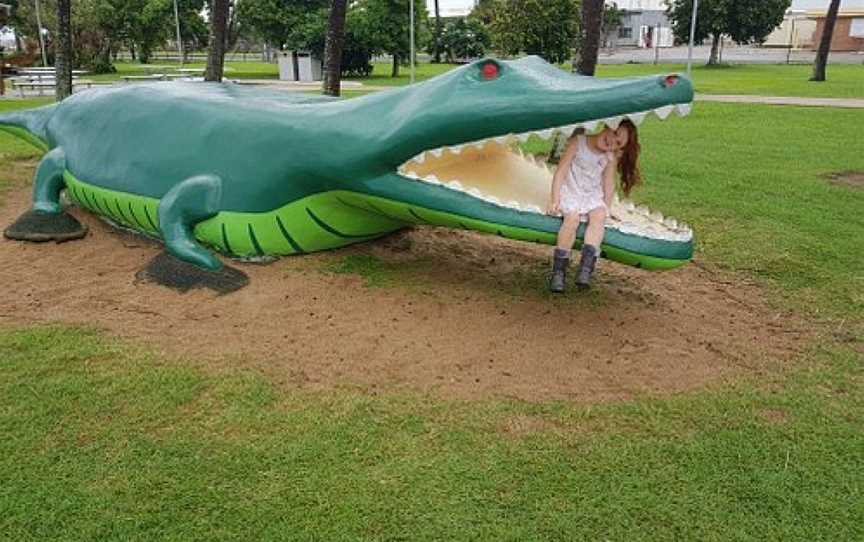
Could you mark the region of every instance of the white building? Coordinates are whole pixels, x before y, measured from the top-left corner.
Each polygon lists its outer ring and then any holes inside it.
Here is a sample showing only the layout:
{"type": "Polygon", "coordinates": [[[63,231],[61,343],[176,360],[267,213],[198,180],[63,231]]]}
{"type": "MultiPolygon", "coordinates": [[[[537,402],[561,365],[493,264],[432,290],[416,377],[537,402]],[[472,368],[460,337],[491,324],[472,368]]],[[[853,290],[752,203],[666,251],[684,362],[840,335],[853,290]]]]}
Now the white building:
{"type": "Polygon", "coordinates": [[[651,48],[656,46],[663,47],[670,47],[674,45],[674,38],[669,21],[666,15],[666,0],[606,0],[607,4],[616,4],[618,8],[625,12],[616,36],[611,36],[607,45],[613,47],[617,46],[651,48]]]}

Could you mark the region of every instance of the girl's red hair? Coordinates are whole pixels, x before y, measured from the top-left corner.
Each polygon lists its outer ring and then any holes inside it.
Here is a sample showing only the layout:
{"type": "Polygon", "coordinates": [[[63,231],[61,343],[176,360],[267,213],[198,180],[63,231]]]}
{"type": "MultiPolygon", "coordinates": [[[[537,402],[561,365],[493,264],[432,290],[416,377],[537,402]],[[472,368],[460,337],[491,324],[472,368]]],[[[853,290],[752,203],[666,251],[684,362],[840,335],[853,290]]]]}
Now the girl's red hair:
{"type": "Polygon", "coordinates": [[[618,171],[620,178],[621,187],[625,195],[629,195],[631,190],[642,181],[641,171],[639,165],[639,159],[641,148],[639,141],[637,128],[633,122],[629,120],[625,120],[620,123],[619,129],[624,128],[628,130],[628,139],[626,144],[622,150],[618,162],[618,171]]]}

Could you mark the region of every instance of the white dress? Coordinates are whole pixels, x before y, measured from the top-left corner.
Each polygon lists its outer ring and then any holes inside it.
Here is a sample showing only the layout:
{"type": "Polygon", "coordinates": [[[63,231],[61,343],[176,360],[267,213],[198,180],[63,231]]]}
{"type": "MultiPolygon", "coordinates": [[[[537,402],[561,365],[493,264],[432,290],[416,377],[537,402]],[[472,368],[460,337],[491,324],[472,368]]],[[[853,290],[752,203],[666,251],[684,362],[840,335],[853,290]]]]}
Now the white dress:
{"type": "Polygon", "coordinates": [[[606,208],[603,192],[603,171],[611,159],[610,153],[597,153],[589,147],[587,139],[584,135],[577,135],[577,150],[572,159],[567,173],[560,189],[560,210],[565,216],[575,212],[584,215],[597,208],[606,208]]]}

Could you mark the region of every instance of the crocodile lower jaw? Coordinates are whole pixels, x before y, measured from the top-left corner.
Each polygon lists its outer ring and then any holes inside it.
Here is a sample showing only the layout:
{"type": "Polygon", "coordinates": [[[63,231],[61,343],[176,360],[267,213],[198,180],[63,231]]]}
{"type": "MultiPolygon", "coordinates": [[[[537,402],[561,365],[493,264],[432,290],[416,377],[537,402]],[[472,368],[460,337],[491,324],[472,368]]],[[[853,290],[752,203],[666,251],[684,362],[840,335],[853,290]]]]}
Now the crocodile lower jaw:
{"type": "MultiPolygon", "coordinates": [[[[626,118],[638,126],[651,115],[665,121],[674,111],[679,116],[687,116],[691,110],[691,104],[681,104],[674,106],[666,106],[653,110],[518,134],[508,134],[472,142],[424,151],[399,167],[398,172],[402,177],[456,191],[500,207],[520,212],[542,214],[548,202],[555,166],[540,158],[524,154],[518,145],[533,137],[561,142],[566,141],[574,131],[581,128],[591,133],[604,125],[615,128],[626,118]]],[[[624,232],[677,241],[689,241],[693,235],[689,227],[650,209],[616,197],[610,225],[624,232]]]]}

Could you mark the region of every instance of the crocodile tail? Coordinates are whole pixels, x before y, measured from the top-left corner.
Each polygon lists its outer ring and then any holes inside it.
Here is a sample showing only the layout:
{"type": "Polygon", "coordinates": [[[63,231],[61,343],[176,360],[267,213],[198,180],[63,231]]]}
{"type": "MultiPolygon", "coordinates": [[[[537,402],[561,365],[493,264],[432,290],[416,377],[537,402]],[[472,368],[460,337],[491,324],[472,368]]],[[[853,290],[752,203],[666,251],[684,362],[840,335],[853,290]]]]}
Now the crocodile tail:
{"type": "Polygon", "coordinates": [[[47,125],[57,107],[57,103],[39,108],[13,111],[0,114],[0,130],[10,133],[44,150],[48,149],[48,142],[47,125]]]}

